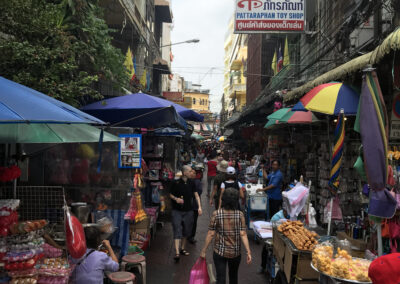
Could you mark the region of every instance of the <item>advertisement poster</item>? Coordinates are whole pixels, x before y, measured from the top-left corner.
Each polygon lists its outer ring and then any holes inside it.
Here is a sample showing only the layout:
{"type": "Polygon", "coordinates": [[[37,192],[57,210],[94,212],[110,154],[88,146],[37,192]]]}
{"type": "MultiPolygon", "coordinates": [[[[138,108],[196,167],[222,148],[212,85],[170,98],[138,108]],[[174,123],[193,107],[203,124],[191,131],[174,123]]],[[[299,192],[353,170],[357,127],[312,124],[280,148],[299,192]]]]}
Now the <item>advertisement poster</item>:
{"type": "Polygon", "coordinates": [[[235,21],[234,25],[235,33],[260,33],[283,32],[303,32],[305,24],[305,0],[235,0],[235,21]]]}
{"type": "Polygon", "coordinates": [[[119,168],[141,168],[142,150],[142,136],[139,134],[125,134],[123,135],[119,135],[120,139],[119,148],[119,162],[118,164],[119,168]]]}

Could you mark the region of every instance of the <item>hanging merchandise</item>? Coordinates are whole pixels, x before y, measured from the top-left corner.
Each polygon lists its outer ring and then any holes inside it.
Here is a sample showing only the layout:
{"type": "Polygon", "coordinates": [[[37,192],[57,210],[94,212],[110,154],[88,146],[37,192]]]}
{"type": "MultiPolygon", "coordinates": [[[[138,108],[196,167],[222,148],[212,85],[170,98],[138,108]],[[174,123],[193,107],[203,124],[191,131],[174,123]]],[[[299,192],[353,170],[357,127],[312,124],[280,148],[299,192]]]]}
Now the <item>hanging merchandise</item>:
{"type": "Polygon", "coordinates": [[[160,199],[159,188],[158,186],[152,186],[152,202],[155,203],[160,203],[160,199]]]}
{"type": "Polygon", "coordinates": [[[297,183],[295,187],[289,191],[285,192],[282,192],[282,196],[286,202],[284,202],[287,208],[285,208],[291,218],[291,220],[296,220],[299,214],[305,205],[306,202],[308,197],[309,192],[309,188],[306,187],[299,182],[300,183],[297,183]]]}
{"type": "Polygon", "coordinates": [[[137,213],[137,208],[136,199],[133,194],[130,201],[130,206],[127,212],[124,217],[124,219],[133,221],[134,220],[137,213]]]}
{"type": "Polygon", "coordinates": [[[324,223],[329,223],[329,220],[342,220],[342,212],[339,204],[339,200],[338,196],[332,198],[333,200],[333,202],[328,202],[324,210],[324,223]],[[332,209],[331,207],[332,204],[332,209]]]}
{"type": "Polygon", "coordinates": [[[143,208],[143,204],[141,196],[141,193],[139,189],[136,189],[132,197],[136,199],[137,212],[135,216],[135,222],[137,223],[142,221],[146,219],[147,217],[146,213],[143,208]]]}
{"type": "Polygon", "coordinates": [[[21,175],[21,170],[18,166],[14,165],[13,165],[9,167],[0,167],[0,182],[9,182],[14,180],[20,177],[21,175]]]}
{"type": "Polygon", "coordinates": [[[68,207],[66,206],[64,207],[65,213],[65,222],[66,242],[68,251],[73,258],[78,259],[82,257],[85,253],[87,248],[86,243],[85,234],[82,226],[78,219],[72,215],[68,207]]]}

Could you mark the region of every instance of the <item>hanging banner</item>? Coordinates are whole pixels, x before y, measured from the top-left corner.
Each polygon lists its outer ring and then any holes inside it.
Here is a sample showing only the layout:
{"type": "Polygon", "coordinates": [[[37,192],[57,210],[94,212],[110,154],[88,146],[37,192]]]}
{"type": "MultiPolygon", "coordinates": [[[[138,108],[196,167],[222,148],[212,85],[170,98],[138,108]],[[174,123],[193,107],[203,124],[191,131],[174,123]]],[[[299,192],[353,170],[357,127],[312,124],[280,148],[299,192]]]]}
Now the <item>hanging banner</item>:
{"type": "Polygon", "coordinates": [[[304,31],[305,21],[305,0],[235,0],[235,21],[234,25],[235,33],[260,33],[283,32],[300,32],[304,31]]]}
{"type": "Polygon", "coordinates": [[[119,148],[119,160],[118,164],[119,168],[141,168],[142,152],[142,135],[138,134],[122,134],[124,135],[119,135],[120,139],[119,148]]]}

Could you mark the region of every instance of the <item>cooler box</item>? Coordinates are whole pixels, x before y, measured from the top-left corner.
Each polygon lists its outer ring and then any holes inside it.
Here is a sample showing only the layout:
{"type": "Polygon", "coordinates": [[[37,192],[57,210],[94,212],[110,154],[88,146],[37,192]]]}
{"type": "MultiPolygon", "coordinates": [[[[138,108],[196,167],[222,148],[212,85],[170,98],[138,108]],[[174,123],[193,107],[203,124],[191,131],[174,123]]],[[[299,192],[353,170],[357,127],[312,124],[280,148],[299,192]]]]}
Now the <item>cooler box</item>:
{"type": "Polygon", "coordinates": [[[248,195],[248,205],[251,210],[266,210],[267,208],[267,195],[264,193],[255,193],[257,194],[252,194],[248,195]]]}

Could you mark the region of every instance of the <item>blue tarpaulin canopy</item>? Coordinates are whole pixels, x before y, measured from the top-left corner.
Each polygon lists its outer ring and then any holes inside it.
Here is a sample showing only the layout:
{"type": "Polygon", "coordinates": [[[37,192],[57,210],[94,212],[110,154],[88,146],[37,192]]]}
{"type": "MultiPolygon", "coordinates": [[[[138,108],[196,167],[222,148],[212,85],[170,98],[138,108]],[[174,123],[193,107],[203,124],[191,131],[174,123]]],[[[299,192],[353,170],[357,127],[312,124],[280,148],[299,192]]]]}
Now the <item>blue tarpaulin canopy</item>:
{"type": "MultiPolygon", "coordinates": [[[[112,124],[118,124],[118,126],[137,127],[159,127],[168,125],[172,121],[178,122],[178,124],[182,125],[181,117],[182,119],[194,121],[203,121],[204,117],[194,111],[181,106],[170,101],[142,93],[137,93],[104,100],[88,105],[82,108],[83,111],[96,117],[112,124]],[[175,110],[178,116],[174,118],[170,110],[175,110]]],[[[184,123],[185,127],[186,129],[186,123],[184,123]]]]}
{"type": "Polygon", "coordinates": [[[71,106],[30,88],[4,78],[5,77],[0,77],[0,123],[75,123],[98,124],[104,124],[104,122],[71,106]]]}

